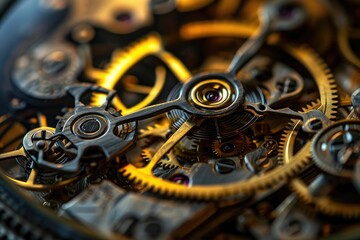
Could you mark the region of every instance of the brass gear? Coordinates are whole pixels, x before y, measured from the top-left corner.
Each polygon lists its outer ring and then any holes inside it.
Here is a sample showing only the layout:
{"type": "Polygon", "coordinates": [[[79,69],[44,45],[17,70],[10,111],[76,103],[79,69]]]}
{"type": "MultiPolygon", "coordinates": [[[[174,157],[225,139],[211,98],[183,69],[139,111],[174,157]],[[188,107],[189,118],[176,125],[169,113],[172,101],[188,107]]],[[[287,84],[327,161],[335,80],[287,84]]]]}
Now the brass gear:
{"type": "MultiPolygon", "coordinates": [[[[278,161],[282,164],[286,164],[292,161],[294,150],[294,144],[295,140],[298,135],[300,130],[301,130],[302,122],[298,120],[292,120],[288,125],[284,131],[281,137],[279,144],[278,153],[279,153],[278,157],[278,161]]],[[[299,160],[300,158],[299,165],[301,168],[309,163],[311,156],[311,146],[310,142],[305,143],[307,144],[295,155],[299,155],[299,160]]],[[[302,112],[307,112],[313,109],[319,109],[321,105],[320,99],[306,105],[302,110],[302,112]]],[[[332,118],[334,116],[331,114],[326,116],[332,118]]]]}
{"type": "MultiPolygon", "coordinates": [[[[130,68],[142,59],[150,55],[159,58],[175,75],[180,82],[184,83],[191,75],[185,66],[174,56],[163,49],[163,45],[160,36],[155,33],[151,33],[146,36],[131,44],[124,49],[119,49],[114,51],[113,55],[108,67],[105,70],[93,68],[90,60],[89,59],[85,71],[89,78],[94,79],[96,84],[106,89],[114,89],[116,85],[130,68]]],[[[160,66],[155,69],[156,77],[154,84],[150,89],[146,88],[144,91],[147,95],[142,101],[129,108],[117,97],[114,98],[113,103],[116,108],[121,111],[123,115],[126,115],[147,106],[155,100],[159,95],[165,83],[166,75],[166,71],[164,67],[160,66]]],[[[92,100],[92,104],[99,105],[104,102],[106,96],[102,94],[95,94],[92,100]]],[[[136,89],[140,89],[139,85],[136,89]]]]}
{"type": "Polygon", "coordinates": [[[170,123],[171,122],[166,119],[164,119],[160,121],[161,122],[154,124],[156,125],[146,127],[145,129],[141,129],[139,130],[138,139],[140,142],[141,147],[146,147],[151,145],[151,141],[153,140],[157,140],[166,141],[167,138],[170,132],[170,123]]]}
{"type": "MultiPolygon", "coordinates": [[[[177,160],[176,155],[172,152],[174,151],[171,151],[165,155],[166,157],[166,159],[161,159],[158,163],[159,166],[166,168],[176,168],[180,166],[179,162],[177,160]]],[[[154,154],[156,151],[155,149],[147,148],[146,148],[142,150],[141,156],[145,162],[149,162],[152,158],[154,154]]]]}
{"type": "MultiPolygon", "coordinates": [[[[127,165],[119,170],[124,176],[138,184],[146,186],[153,191],[164,195],[184,198],[205,199],[218,199],[243,193],[250,193],[257,189],[263,189],[272,186],[280,181],[288,178],[294,175],[304,168],[308,163],[307,155],[310,151],[310,143],[308,141],[296,156],[291,156],[284,161],[284,165],[273,170],[262,176],[255,176],[247,180],[227,184],[207,186],[194,186],[190,188],[187,186],[176,184],[163,179],[154,177],[151,172],[143,171],[130,164],[127,165]]],[[[283,47],[286,51],[300,62],[309,72],[314,78],[319,90],[321,103],[318,109],[324,113],[327,117],[331,118],[335,115],[337,106],[337,91],[335,81],[326,65],[313,51],[303,47],[295,47],[287,45],[283,47]]],[[[223,28],[216,28],[222,33],[228,36],[249,36],[246,31],[248,31],[250,27],[239,24],[232,24],[230,28],[226,23],[219,23],[223,28]]],[[[207,37],[206,33],[197,35],[197,37],[207,37]]],[[[214,31],[210,31],[210,36],[214,35],[214,31]]],[[[296,125],[300,124],[299,120],[296,125]]]]}
{"type": "MultiPolygon", "coordinates": [[[[149,162],[152,158],[157,149],[155,142],[152,140],[160,140],[160,142],[165,142],[167,139],[170,132],[170,125],[171,125],[170,121],[166,119],[162,119],[161,121],[153,126],[149,126],[146,128],[139,131],[138,139],[141,141],[141,145],[143,145],[143,150],[142,148],[141,156],[145,162],[149,162]]],[[[178,163],[176,156],[172,150],[166,154],[166,159],[161,159],[158,163],[158,165],[167,168],[175,168],[181,165],[178,163]]]]}
{"type": "Polygon", "coordinates": [[[308,187],[300,178],[292,179],[290,186],[295,193],[306,203],[313,205],[317,210],[325,214],[333,216],[339,216],[345,218],[349,218],[351,219],[360,217],[360,204],[341,203],[334,200],[327,196],[323,196],[317,197],[311,194],[308,187]]]}
{"type": "Polygon", "coordinates": [[[148,137],[154,137],[159,138],[165,140],[167,136],[169,133],[169,129],[170,125],[169,123],[165,123],[165,120],[164,123],[158,124],[153,125],[155,126],[149,126],[145,129],[142,129],[138,132],[140,132],[139,136],[138,136],[140,139],[148,137]]]}

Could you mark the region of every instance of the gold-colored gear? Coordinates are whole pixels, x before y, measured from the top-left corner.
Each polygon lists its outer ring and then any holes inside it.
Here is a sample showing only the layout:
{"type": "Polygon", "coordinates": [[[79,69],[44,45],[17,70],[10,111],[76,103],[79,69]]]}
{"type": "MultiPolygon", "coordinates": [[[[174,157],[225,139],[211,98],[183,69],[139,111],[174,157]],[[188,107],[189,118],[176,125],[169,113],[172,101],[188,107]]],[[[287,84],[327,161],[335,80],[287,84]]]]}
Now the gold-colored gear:
{"type": "MultiPolygon", "coordinates": [[[[146,147],[142,149],[141,156],[145,162],[149,162],[158,148],[157,146],[158,142],[152,142],[152,140],[160,140],[160,142],[164,142],[168,139],[169,129],[171,124],[169,120],[164,119],[158,123],[153,126],[149,126],[145,129],[141,129],[138,138],[141,142],[142,139],[142,145],[145,145],[146,147]]],[[[157,164],[161,166],[167,168],[174,168],[180,166],[179,161],[178,163],[176,155],[172,150],[166,154],[166,159],[161,159],[157,164]]]]}
{"type": "Polygon", "coordinates": [[[164,121],[164,123],[155,124],[154,126],[149,126],[145,129],[142,129],[138,132],[140,132],[139,137],[140,139],[148,137],[154,137],[159,138],[165,140],[169,132],[170,123],[168,121],[164,121]]]}
{"type": "Polygon", "coordinates": [[[150,161],[153,155],[152,151],[148,148],[144,148],[146,149],[142,149],[142,150],[141,154],[140,154],[144,161],[146,162],[150,161]]]}
{"type": "MultiPolygon", "coordinates": [[[[248,180],[218,185],[202,186],[194,186],[190,187],[183,185],[176,184],[160,178],[154,177],[151,172],[151,168],[143,169],[138,169],[134,166],[129,164],[119,170],[124,176],[138,184],[145,186],[154,191],[165,195],[179,197],[185,197],[199,199],[217,199],[239,194],[252,192],[257,189],[264,189],[292,176],[299,172],[308,162],[307,155],[310,151],[310,142],[307,142],[297,154],[284,159],[283,165],[261,176],[254,176],[248,180]]],[[[337,92],[335,82],[329,70],[324,62],[312,51],[306,48],[287,45],[283,47],[286,51],[308,69],[309,73],[313,76],[318,88],[320,95],[321,104],[318,109],[324,113],[327,117],[331,118],[336,114],[337,100],[337,92]]],[[[248,37],[253,33],[255,29],[249,30],[249,26],[236,23],[227,24],[226,22],[214,23],[205,22],[195,24],[196,29],[192,29],[191,26],[187,28],[187,38],[190,39],[213,36],[229,36],[236,37],[245,35],[248,37]],[[211,29],[209,32],[202,30],[211,29]],[[194,34],[191,36],[188,35],[190,33],[194,34]],[[216,24],[216,28],[212,27],[216,24]]],[[[300,121],[296,123],[299,125],[300,121]]]]}
{"type": "MultiPolygon", "coordinates": [[[[278,161],[283,164],[290,162],[293,157],[294,149],[293,150],[295,140],[302,126],[302,122],[298,120],[292,120],[286,128],[280,139],[278,151],[279,155],[278,156],[278,161]]],[[[311,145],[308,141],[303,148],[304,150],[299,151],[297,154],[301,155],[301,165],[304,166],[308,164],[310,160],[311,156],[311,145]]],[[[307,112],[313,109],[318,109],[321,105],[320,99],[316,100],[316,101],[309,104],[302,108],[302,112],[307,112]]],[[[331,114],[330,117],[334,117],[331,114]]]]}
{"type": "MultiPolygon", "coordinates": [[[[158,165],[163,167],[166,168],[175,168],[180,166],[179,162],[178,162],[175,154],[171,151],[170,152],[166,154],[166,159],[161,159],[158,163],[158,165]]],[[[144,148],[146,149],[143,149],[141,155],[144,161],[147,162],[151,161],[155,151],[157,150],[149,148],[144,148]]]]}
{"type": "Polygon", "coordinates": [[[153,126],[148,126],[147,128],[139,130],[138,139],[141,147],[146,147],[151,145],[152,144],[151,140],[157,140],[166,141],[167,138],[169,134],[170,125],[171,125],[170,121],[166,119],[164,119],[160,121],[162,122],[157,123],[153,126]]]}
{"type": "Polygon", "coordinates": [[[316,209],[325,214],[333,216],[339,216],[345,218],[349,218],[351,219],[360,217],[360,204],[343,203],[337,202],[328,196],[313,196],[309,190],[308,186],[299,178],[297,178],[292,180],[290,185],[293,191],[306,203],[313,205],[316,209]]]}
{"type": "MultiPolygon", "coordinates": [[[[90,60],[88,60],[88,64],[86,65],[85,72],[88,77],[95,80],[96,84],[107,89],[114,89],[118,82],[130,68],[142,59],[149,55],[154,56],[162,60],[165,65],[173,72],[179,81],[183,83],[189,79],[191,75],[185,66],[178,59],[168,52],[164,50],[162,44],[160,36],[158,34],[152,33],[135,42],[126,48],[117,50],[114,52],[108,67],[104,70],[93,68],[90,60]]],[[[135,85],[131,81],[126,84],[133,90],[147,95],[141,102],[129,108],[122,102],[120,98],[116,97],[113,102],[117,109],[121,110],[123,116],[143,108],[147,106],[157,98],[161,91],[165,83],[166,71],[164,67],[160,66],[155,69],[156,75],[156,79],[153,87],[135,85]]],[[[95,105],[101,105],[105,100],[106,96],[102,94],[95,94],[91,102],[95,105]]]]}

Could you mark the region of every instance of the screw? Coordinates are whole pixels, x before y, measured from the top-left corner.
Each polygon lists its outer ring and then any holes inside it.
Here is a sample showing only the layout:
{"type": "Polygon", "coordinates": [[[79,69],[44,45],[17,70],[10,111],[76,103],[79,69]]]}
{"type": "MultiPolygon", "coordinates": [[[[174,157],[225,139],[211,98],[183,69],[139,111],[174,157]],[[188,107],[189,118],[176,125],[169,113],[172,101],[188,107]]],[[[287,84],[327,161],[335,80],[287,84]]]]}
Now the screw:
{"type": "Polygon", "coordinates": [[[43,202],[43,206],[49,207],[50,208],[55,209],[59,208],[59,203],[56,202],[52,200],[47,201],[43,202]]]}
{"type": "Polygon", "coordinates": [[[219,174],[226,174],[231,172],[235,170],[236,169],[236,165],[234,161],[232,159],[224,158],[226,159],[221,159],[216,162],[215,165],[215,171],[219,174]]]}
{"type": "Polygon", "coordinates": [[[316,131],[322,129],[323,125],[322,121],[319,119],[313,119],[307,124],[309,124],[309,128],[312,130],[316,131]]]}
{"type": "Polygon", "coordinates": [[[163,232],[163,227],[161,224],[161,220],[155,217],[149,217],[142,221],[141,220],[138,224],[141,226],[138,226],[146,235],[145,239],[156,239],[160,237],[163,232]]]}
{"type": "Polygon", "coordinates": [[[41,140],[36,143],[36,147],[40,150],[40,149],[43,150],[45,148],[46,144],[43,140],[41,140]]]}

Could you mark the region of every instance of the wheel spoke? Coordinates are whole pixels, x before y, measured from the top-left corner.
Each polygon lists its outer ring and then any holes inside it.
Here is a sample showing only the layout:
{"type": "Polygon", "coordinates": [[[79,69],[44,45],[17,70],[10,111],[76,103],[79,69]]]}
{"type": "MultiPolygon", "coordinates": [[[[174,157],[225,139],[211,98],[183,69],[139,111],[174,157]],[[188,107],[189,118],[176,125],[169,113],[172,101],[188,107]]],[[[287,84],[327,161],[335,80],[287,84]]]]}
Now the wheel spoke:
{"type": "Polygon", "coordinates": [[[184,122],[178,130],[161,146],[155,154],[150,162],[144,169],[145,172],[151,173],[153,168],[154,168],[159,161],[184,137],[196,126],[202,123],[204,121],[199,119],[190,118],[185,122],[184,122]]]}
{"type": "Polygon", "coordinates": [[[27,180],[26,179],[26,184],[31,185],[33,185],[35,182],[37,175],[37,171],[33,168],[30,173],[27,180]]]}
{"type": "Polygon", "coordinates": [[[0,160],[4,160],[17,157],[26,157],[26,154],[24,149],[23,147],[21,148],[20,149],[5,153],[0,154],[0,160]]]}

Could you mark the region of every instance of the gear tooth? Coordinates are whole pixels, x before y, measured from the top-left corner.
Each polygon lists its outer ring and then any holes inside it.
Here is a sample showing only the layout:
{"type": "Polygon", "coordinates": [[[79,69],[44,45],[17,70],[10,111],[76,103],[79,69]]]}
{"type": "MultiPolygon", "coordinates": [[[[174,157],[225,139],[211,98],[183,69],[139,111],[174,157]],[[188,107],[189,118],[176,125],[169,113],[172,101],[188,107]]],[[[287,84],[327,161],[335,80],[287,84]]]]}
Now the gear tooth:
{"type": "Polygon", "coordinates": [[[126,175],[123,175],[130,181],[136,182],[134,181],[136,180],[135,176],[130,173],[126,173],[126,175]]]}
{"type": "Polygon", "coordinates": [[[196,151],[197,152],[199,150],[200,140],[196,139],[194,139],[191,145],[190,150],[191,151],[196,151]]]}
{"type": "Polygon", "coordinates": [[[148,149],[143,149],[140,154],[144,161],[145,160],[150,160],[152,158],[152,154],[150,150],[148,149]]]}
{"type": "Polygon", "coordinates": [[[285,144],[282,142],[286,141],[287,137],[286,139],[286,135],[282,135],[280,139],[280,141],[279,145],[283,146],[285,144]]]}
{"type": "Polygon", "coordinates": [[[137,179],[136,176],[133,180],[134,184],[136,185],[143,186],[143,180],[141,179],[137,179]]]}
{"type": "Polygon", "coordinates": [[[160,188],[159,191],[160,194],[164,195],[168,195],[169,194],[167,190],[168,189],[162,188],[160,188]]]}
{"type": "Polygon", "coordinates": [[[150,190],[153,188],[148,186],[150,185],[145,181],[142,181],[141,186],[142,187],[145,189],[150,190]]]}
{"type": "Polygon", "coordinates": [[[151,145],[151,144],[150,140],[146,139],[145,138],[142,142],[141,140],[141,146],[143,147],[151,145]]]}
{"type": "Polygon", "coordinates": [[[133,182],[133,183],[137,185],[137,184],[141,184],[141,180],[137,178],[135,178],[137,177],[133,175],[129,175],[128,178],[129,180],[133,182]]]}
{"type": "Polygon", "coordinates": [[[198,146],[200,145],[194,144],[191,145],[191,150],[194,151],[198,151],[198,146]]]}
{"type": "Polygon", "coordinates": [[[338,91],[337,86],[336,85],[332,85],[332,83],[330,86],[332,90],[332,93],[336,93],[337,95],[338,91]]]}

